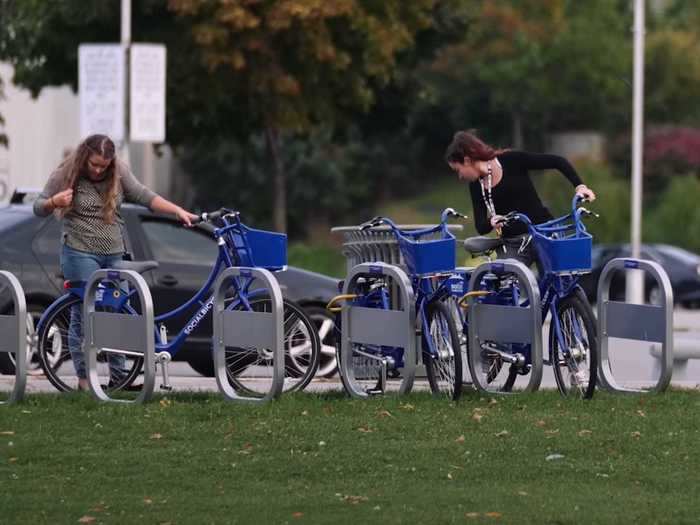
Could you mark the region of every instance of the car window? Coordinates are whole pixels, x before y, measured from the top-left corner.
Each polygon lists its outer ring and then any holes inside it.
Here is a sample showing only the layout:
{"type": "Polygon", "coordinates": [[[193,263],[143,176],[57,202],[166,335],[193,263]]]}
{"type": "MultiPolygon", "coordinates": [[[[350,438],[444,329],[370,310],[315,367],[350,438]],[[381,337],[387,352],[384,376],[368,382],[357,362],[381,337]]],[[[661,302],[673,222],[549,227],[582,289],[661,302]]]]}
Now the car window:
{"type": "Polygon", "coordinates": [[[213,264],[217,256],[218,248],[212,237],[201,230],[184,228],[178,223],[162,220],[144,220],[142,224],[145,236],[154,258],[158,261],[167,262],[174,262],[192,264],[213,264]]]}
{"type": "Polygon", "coordinates": [[[700,256],[696,254],[675,246],[667,245],[657,245],[656,248],[664,259],[670,262],[674,260],[683,264],[696,265],[700,264],[700,256]]]}

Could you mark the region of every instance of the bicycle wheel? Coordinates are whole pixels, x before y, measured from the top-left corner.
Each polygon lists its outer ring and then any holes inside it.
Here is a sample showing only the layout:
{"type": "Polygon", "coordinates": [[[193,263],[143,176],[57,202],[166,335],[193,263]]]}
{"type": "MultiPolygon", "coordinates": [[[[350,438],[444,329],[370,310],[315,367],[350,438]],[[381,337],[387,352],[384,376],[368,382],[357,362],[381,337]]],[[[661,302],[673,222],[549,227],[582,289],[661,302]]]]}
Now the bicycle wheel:
{"type": "Polygon", "coordinates": [[[597,337],[593,313],[589,305],[585,304],[578,296],[568,296],[559,303],[557,310],[557,315],[561,331],[561,342],[553,322],[550,328],[549,341],[550,359],[558,389],[563,396],[572,395],[588,399],[593,396],[597,378],[597,337]]]}
{"type": "MultiPolygon", "coordinates": [[[[71,357],[69,344],[76,348],[82,348],[84,330],[81,316],[74,320],[74,331],[71,333],[71,313],[74,308],[82,309],[82,300],[75,295],[66,300],[58,307],[40,324],[37,334],[37,349],[40,365],[49,382],[61,392],[69,392],[77,389],[78,380],[71,357]]],[[[104,353],[98,355],[98,375],[101,379],[101,383],[107,391],[116,391],[131,385],[141,372],[144,358],[138,357],[126,356],[124,366],[118,369],[114,363],[110,364],[104,353]]],[[[98,306],[95,311],[101,311],[98,306]]]]}
{"type": "MultiPolygon", "coordinates": [[[[303,390],[313,378],[318,368],[321,350],[321,345],[314,323],[310,320],[301,307],[292,301],[284,298],[284,381],[283,392],[303,390]]],[[[243,347],[226,347],[225,354],[227,375],[232,386],[241,392],[251,396],[264,396],[269,390],[269,382],[272,377],[273,356],[271,350],[243,347]]],[[[270,312],[272,304],[269,298],[262,297],[250,301],[251,311],[260,312],[270,312]]],[[[243,308],[240,303],[235,308],[243,308]]]]}
{"type": "Polygon", "coordinates": [[[460,342],[454,318],[447,305],[441,301],[433,301],[427,307],[425,312],[429,333],[423,333],[422,344],[422,356],[431,390],[435,396],[445,396],[455,401],[461,396],[462,378],[462,364],[460,342]]]}

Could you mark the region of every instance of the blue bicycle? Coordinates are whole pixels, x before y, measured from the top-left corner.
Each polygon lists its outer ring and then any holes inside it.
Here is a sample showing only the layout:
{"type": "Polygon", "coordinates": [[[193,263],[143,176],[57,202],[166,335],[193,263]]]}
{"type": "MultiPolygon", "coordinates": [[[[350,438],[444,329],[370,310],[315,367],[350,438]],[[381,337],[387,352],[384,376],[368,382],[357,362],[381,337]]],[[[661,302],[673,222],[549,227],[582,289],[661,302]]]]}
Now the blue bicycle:
{"type": "MultiPolygon", "coordinates": [[[[226,268],[234,266],[260,267],[277,272],[286,268],[286,235],[249,228],[242,223],[238,212],[223,208],[212,213],[204,213],[192,223],[206,222],[215,225],[212,234],[218,246],[218,256],[205,283],[193,297],[176,309],[155,317],[154,333],[157,360],[164,368],[164,387],[168,389],[167,363],[180,350],[190,334],[208,317],[213,308],[212,288],[219,274],[226,268]],[[169,340],[164,322],[194,309],[189,320],[173,338],[169,340]]],[[[66,293],[49,306],[40,319],[37,330],[37,345],[41,365],[49,381],[60,391],[74,390],[77,386],[77,378],[71,362],[71,349],[82,348],[83,333],[81,315],[86,283],[82,281],[65,281],[66,293]]],[[[301,390],[311,381],[318,367],[320,355],[320,342],[313,323],[296,303],[284,298],[285,391],[301,390]]],[[[227,378],[236,390],[250,396],[265,395],[272,372],[272,353],[266,349],[226,347],[227,378]]],[[[110,391],[129,387],[141,372],[143,360],[138,354],[104,348],[99,355],[101,363],[99,373],[110,391]]],[[[271,311],[271,301],[267,294],[251,276],[232,279],[226,308],[250,311],[271,311]]],[[[141,312],[135,291],[125,290],[120,282],[106,279],[101,283],[95,305],[96,311],[115,312],[131,315],[141,312]]],[[[158,267],[155,261],[121,261],[116,269],[132,270],[142,273],[158,267]]]]}
{"type": "MultiPolygon", "coordinates": [[[[557,386],[562,395],[573,395],[585,398],[592,397],[596,385],[598,356],[595,317],[584,292],[578,284],[579,276],[591,271],[591,252],[592,240],[583,223],[583,217],[595,214],[580,206],[581,198],[577,196],[573,200],[571,213],[535,226],[525,214],[513,212],[504,217],[504,224],[519,220],[527,225],[529,234],[523,241],[523,247],[532,241],[543,273],[539,281],[542,322],[550,315],[549,340],[549,353],[542,363],[552,366],[557,386]]],[[[530,346],[522,344],[505,344],[492,341],[481,341],[481,349],[467,349],[476,353],[478,365],[470,369],[473,379],[491,390],[511,391],[518,375],[528,375],[531,365],[530,346]]],[[[474,300],[485,303],[527,307],[530,299],[521,294],[517,279],[506,272],[493,271],[484,276],[473,294],[478,296],[474,300]]],[[[466,250],[475,256],[491,254],[504,245],[501,239],[485,237],[468,238],[464,244],[466,250]]],[[[468,316],[463,316],[463,334],[468,334],[468,316]]],[[[458,303],[465,307],[466,294],[458,303]]],[[[469,271],[462,276],[469,280],[469,271]]]]}
{"type": "MultiPolygon", "coordinates": [[[[460,397],[462,385],[462,365],[459,334],[455,320],[446,301],[451,295],[450,286],[454,278],[456,238],[448,231],[447,222],[450,217],[467,218],[448,207],[442,212],[440,224],[430,228],[407,230],[401,229],[387,217],[376,217],[360,226],[364,230],[385,225],[398,243],[413,290],[415,301],[416,329],[422,343],[421,354],[431,389],[434,394],[455,400],[460,397]]],[[[401,380],[400,370],[404,365],[404,348],[352,343],[352,356],[348,363],[341,361],[339,368],[345,389],[356,398],[385,392],[386,388],[383,380],[387,377],[401,380]]],[[[356,293],[349,296],[339,296],[328,305],[330,310],[338,300],[348,300],[350,306],[389,310],[398,307],[396,294],[392,293],[392,282],[386,275],[378,274],[365,277],[357,285],[356,293]]]]}

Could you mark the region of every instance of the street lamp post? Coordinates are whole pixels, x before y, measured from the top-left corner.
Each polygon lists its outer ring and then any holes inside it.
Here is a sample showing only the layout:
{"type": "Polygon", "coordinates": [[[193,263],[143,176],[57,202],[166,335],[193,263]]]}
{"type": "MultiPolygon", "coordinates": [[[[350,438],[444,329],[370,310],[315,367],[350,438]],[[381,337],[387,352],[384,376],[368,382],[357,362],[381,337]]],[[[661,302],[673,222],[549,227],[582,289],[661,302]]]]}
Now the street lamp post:
{"type": "Polygon", "coordinates": [[[124,112],[125,124],[121,155],[123,159],[128,165],[130,161],[129,156],[129,88],[130,84],[129,49],[131,41],[131,0],[121,0],[121,43],[125,59],[125,74],[124,84],[125,94],[125,103],[124,112]]]}
{"type": "MultiPolygon", "coordinates": [[[[634,0],[634,62],[633,85],[633,118],[632,141],[632,181],[631,204],[631,254],[633,258],[639,258],[640,254],[642,213],[642,173],[643,151],[643,127],[644,111],[643,107],[644,95],[644,50],[645,28],[645,0],[634,0]]],[[[626,302],[639,303],[643,302],[644,292],[644,286],[643,273],[639,270],[628,270],[626,277],[626,302]]]]}

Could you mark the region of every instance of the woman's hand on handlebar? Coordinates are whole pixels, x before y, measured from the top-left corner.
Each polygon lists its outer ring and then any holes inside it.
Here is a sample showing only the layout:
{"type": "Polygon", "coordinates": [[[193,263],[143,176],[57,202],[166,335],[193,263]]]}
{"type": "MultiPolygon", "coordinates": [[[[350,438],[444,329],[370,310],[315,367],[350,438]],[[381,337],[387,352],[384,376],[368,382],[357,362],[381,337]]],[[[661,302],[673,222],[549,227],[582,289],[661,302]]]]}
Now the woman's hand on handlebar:
{"type": "Polygon", "coordinates": [[[184,226],[191,227],[199,217],[199,216],[191,213],[187,211],[182,208],[178,208],[175,212],[176,217],[184,226]]]}
{"type": "Polygon", "coordinates": [[[592,202],[597,198],[594,192],[584,184],[579,184],[575,189],[576,195],[582,199],[587,201],[592,202]]]}

